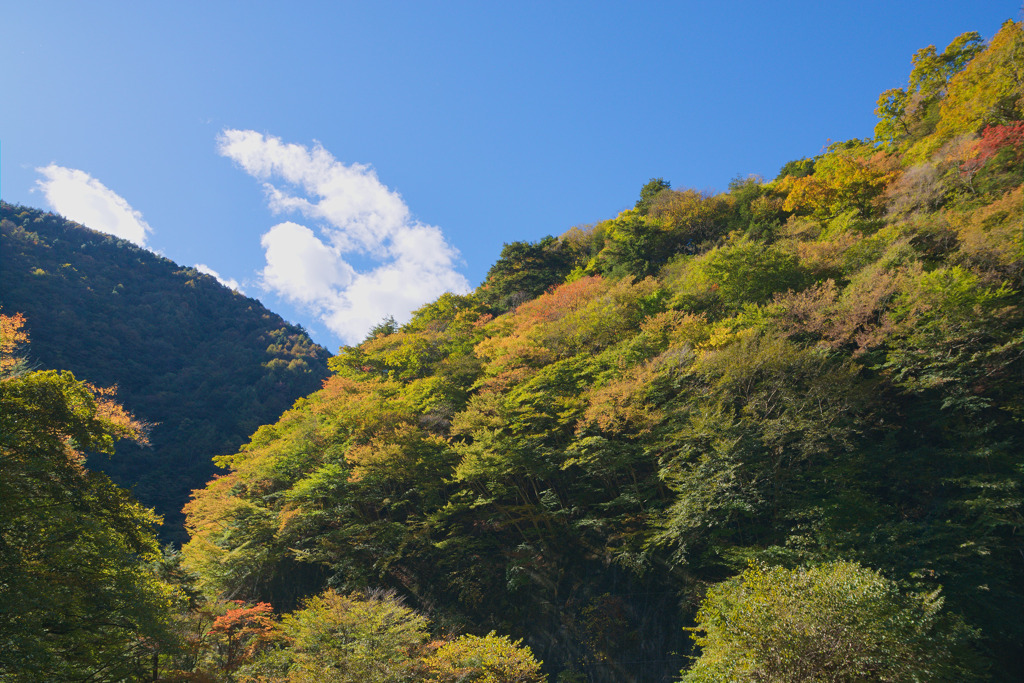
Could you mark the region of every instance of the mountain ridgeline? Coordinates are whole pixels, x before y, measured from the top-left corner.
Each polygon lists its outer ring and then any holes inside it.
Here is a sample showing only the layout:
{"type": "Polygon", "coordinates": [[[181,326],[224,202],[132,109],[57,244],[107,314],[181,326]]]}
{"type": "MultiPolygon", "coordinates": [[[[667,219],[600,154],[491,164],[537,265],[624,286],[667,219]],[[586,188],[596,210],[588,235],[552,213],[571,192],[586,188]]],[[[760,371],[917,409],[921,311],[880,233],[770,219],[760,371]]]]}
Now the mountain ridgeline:
{"type": "Polygon", "coordinates": [[[98,456],[89,461],[165,517],[164,537],[184,542],[182,509],[192,489],[200,487],[216,472],[211,457],[236,450],[261,424],[275,419],[299,397],[317,389],[327,374],[327,351],[312,342],[301,328],[287,323],[255,301],[225,287],[210,276],[179,265],[128,242],[37,210],[0,203],[0,271],[3,275],[0,304],[6,314],[23,313],[30,340],[29,361],[39,367],[67,370],[98,386],[117,385],[119,400],[142,421],[151,424],[148,447],[125,441],[112,457],[98,456]]]}
{"type": "MultiPolygon", "coordinates": [[[[188,543],[151,560],[147,594],[175,595],[165,625],[130,641],[138,680],[588,683],[687,681],[1018,681],[1024,664],[1024,320],[1022,313],[1024,134],[1024,29],[1009,20],[989,42],[966,32],[943,50],[918,50],[906,87],[881,93],[874,136],[832,144],[818,156],[788,162],[775,179],[736,178],[722,194],[675,188],[661,177],[644,184],[635,205],[612,218],[538,241],[508,243],[482,285],[469,295],[446,294],[422,307],[402,326],[387,318],[360,344],[340,349],[322,386],[322,355],[302,334],[200,274],[40,213],[4,204],[4,308],[26,313],[35,357],[48,366],[78,369],[91,354],[106,359],[90,380],[121,383],[123,401],[140,416],[174,426],[183,462],[214,451],[226,473],[209,481],[185,506],[188,543]],[[212,380],[230,354],[247,356],[248,384],[223,386],[212,380]],[[213,337],[185,324],[202,311],[222,325],[213,337]],[[205,422],[181,413],[177,401],[220,410],[205,422]],[[221,447],[246,428],[252,435],[239,449],[221,447]],[[91,269],[99,252],[123,269],[91,269]],[[145,289],[158,270],[172,287],[145,289]],[[317,389],[290,405],[299,386],[317,389]],[[132,295],[132,309],[113,308],[132,295]]],[[[15,638],[84,679],[97,665],[32,628],[0,622],[0,636],[15,638]]],[[[18,401],[33,387],[31,376],[3,380],[18,401]]],[[[157,486],[168,470],[135,474],[157,486]]],[[[157,465],[130,450],[132,463],[157,465]]]]}

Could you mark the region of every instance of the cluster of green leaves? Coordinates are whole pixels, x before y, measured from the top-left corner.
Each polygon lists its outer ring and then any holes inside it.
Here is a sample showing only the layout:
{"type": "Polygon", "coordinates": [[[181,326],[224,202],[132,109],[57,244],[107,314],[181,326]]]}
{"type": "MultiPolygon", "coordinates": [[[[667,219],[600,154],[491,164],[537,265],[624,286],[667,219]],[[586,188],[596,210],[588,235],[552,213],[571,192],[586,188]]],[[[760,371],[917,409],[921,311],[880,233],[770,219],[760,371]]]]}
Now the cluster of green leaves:
{"type": "Polygon", "coordinates": [[[256,301],[231,291],[192,268],[184,268],[128,242],[96,232],[47,213],[0,202],[0,268],[5,276],[0,301],[5,310],[24,313],[33,341],[30,361],[42,367],[65,369],[101,386],[118,385],[120,400],[141,420],[152,424],[149,448],[125,443],[113,458],[102,458],[92,463],[165,517],[164,538],[184,541],[182,508],[190,491],[208,481],[215,471],[210,460],[215,455],[235,450],[258,426],[276,418],[299,397],[317,389],[327,374],[327,352],[314,344],[300,328],[287,324],[256,301]]]}
{"type": "Polygon", "coordinates": [[[828,562],[809,569],[752,566],[742,574],[712,588],[697,615],[696,637],[703,654],[681,680],[692,683],[730,681],[826,682],[883,681],[903,683],[933,681],[967,681],[981,678],[969,651],[963,647],[964,625],[942,613],[942,600],[937,591],[929,593],[902,593],[897,584],[879,574],[849,562],[828,562]]]}
{"type": "Polygon", "coordinates": [[[504,312],[540,295],[550,287],[561,283],[575,266],[581,255],[572,242],[548,236],[536,243],[515,242],[504,245],[498,260],[490,269],[480,290],[480,299],[496,312],[504,312]]]}
{"type": "Polygon", "coordinates": [[[170,641],[170,605],[176,593],[145,566],[159,553],[153,528],[158,519],[100,473],[85,469],[83,450],[110,453],[116,439],[143,438],[140,426],[105,394],[76,379],[70,372],[27,371],[10,356],[15,342],[24,340],[20,316],[0,316],[3,337],[3,361],[0,371],[0,644],[0,681],[92,680],[113,681],[145,676],[162,646],[170,641]]]}

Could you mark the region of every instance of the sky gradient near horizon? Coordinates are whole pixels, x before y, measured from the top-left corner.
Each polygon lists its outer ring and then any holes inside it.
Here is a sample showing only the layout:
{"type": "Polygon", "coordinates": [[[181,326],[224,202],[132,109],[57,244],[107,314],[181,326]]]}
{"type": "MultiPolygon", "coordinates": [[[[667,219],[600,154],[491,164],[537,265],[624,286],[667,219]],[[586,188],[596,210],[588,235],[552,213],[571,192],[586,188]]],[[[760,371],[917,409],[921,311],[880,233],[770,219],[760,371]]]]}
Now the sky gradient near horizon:
{"type": "Polygon", "coordinates": [[[756,174],[769,179],[790,159],[816,155],[831,141],[872,135],[874,102],[884,89],[905,85],[914,51],[933,43],[940,51],[961,32],[976,30],[988,40],[1006,19],[1021,19],[1019,1],[660,2],[526,3],[422,2],[185,2],[174,3],[18,2],[5,9],[5,39],[0,44],[6,96],[0,111],[0,197],[9,202],[45,208],[148,247],[185,266],[199,266],[305,328],[331,351],[362,338],[369,326],[390,314],[399,318],[445,291],[465,291],[479,284],[506,241],[533,240],[613,216],[632,205],[646,180],[661,176],[677,187],[724,191],[732,177],[756,174]]]}

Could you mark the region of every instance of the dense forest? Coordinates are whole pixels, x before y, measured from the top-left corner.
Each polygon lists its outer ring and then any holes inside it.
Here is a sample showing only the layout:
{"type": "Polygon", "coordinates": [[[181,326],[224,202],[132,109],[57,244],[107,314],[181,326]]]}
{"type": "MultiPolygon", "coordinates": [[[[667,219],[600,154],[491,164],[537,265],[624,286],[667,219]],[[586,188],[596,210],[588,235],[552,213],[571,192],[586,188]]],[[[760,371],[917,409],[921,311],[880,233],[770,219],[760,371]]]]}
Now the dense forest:
{"type": "Polygon", "coordinates": [[[116,437],[143,438],[136,421],[104,394],[64,373],[31,371],[18,363],[17,343],[31,357],[40,331],[4,317],[3,446],[0,505],[2,592],[0,680],[469,681],[905,681],[1018,680],[1024,668],[1024,542],[1021,534],[1024,437],[1024,328],[1021,309],[1024,154],[1024,27],[1009,20],[989,42],[966,32],[941,51],[930,45],[914,54],[907,86],[880,94],[874,136],[832,144],[818,156],[791,161],[774,179],[736,178],[722,194],[675,188],[661,177],[644,184],[634,206],[609,219],[530,243],[509,243],[477,291],[446,295],[420,308],[404,326],[387,317],[361,342],[328,359],[331,377],[216,463],[223,469],[185,505],[188,543],[159,551],[147,529],[147,514],[98,474],[81,467],[78,450],[109,451],[116,437]],[[62,580],[79,555],[100,566],[94,583],[62,580]],[[58,523],[88,527],[67,547],[58,523]],[[53,519],[27,500],[48,501],[60,514],[53,519]]]}
{"type": "Polygon", "coordinates": [[[327,374],[327,351],[313,343],[301,328],[287,323],[257,302],[223,286],[212,277],[181,266],[125,241],[43,212],[0,202],[0,270],[3,274],[0,305],[6,313],[22,313],[32,342],[25,352],[36,367],[67,370],[99,386],[118,386],[118,399],[149,428],[148,446],[122,443],[113,456],[94,457],[90,462],[166,518],[162,536],[180,543],[185,540],[181,510],[192,489],[202,486],[216,472],[211,457],[236,450],[260,425],[275,419],[298,398],[318,388],[327,374]]]}

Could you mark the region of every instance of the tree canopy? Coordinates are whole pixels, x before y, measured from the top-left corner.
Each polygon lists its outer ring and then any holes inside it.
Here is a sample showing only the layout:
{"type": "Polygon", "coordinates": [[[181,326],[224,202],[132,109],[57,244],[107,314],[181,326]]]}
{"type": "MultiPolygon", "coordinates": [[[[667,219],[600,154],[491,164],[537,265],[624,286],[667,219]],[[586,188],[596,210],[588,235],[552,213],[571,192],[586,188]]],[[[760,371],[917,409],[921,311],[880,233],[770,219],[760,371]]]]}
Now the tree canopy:
{"type": "Polygon", "coordinates": [[[4,331],[3,369],[0,373],[0,633],[0,680],[38,681],[69,680],[115,681],[148,673],[151,659],[168,637],[172,588],[156,578],[144,565],[159,554],[154,531],[158,518],[113,484],[106,475],[84,468],[85,450],[110,454],[117,439],[144,439],[143,427],[111,399],[109,392],[87,385],[68,372],[19,370],[13,356],[15,342],[24,341],[21,316],[0,316],[4,331]]]}
{"type": "Polygon", "coordinates": [[[69,370],[79,377],[100,386],[118,385],[119,400],[142,421],[151,424],[148,446],[125,442],[112,457],[98,458],[92,464],[166,518],[160,533],[165,540],[185,541],[181,511],[192,489],[202,486],[215,472],[211,457],[237,449],[258,426],[274,419],[298,398],[318,388],[327,374],[327,351],[314,344],[303,330],[284,321],[256,301],[224,287],[213,278],[128,243],[44,212],[0,202],[0,269],[4,279],[0,301],[5,311],[23,314],[33,342],[28,350],[29,362],[44,368],[69,370]]]}
{"type": "MultiPolygon", "coordinates": [[[[695,659],[687,676],[723,680],[711,663],[735,659],[712,624],[756,607],[755,626],[801,661],[800,629],[824,629],[815,619],[851,619],[865,648],[835,680],[937,680],[964,666],[996,680],[1011,680],[1024,658],[1019,527],[1021,520],[1021,191],[1020,116],[1011,85],[1018,23],[1008,23],[988,45],[965,33],[941,53],[929,48],[915,56],[903,116],[919,117],[905,130],[833,144],[819,156],[788,164],[774,181],[738,178],[724,194],[673,188],[659,177],[643,186],[638,204],[610,219],[534,243],[510,243],[480,289],[469,295],[444,297],[332,359],[333,377],[222,462],[230,471],[197,493],[187,508],[191,538],[183,553],[207,590],[287,606],[328,586],[347,592],[387,587],[446,623],[464,624],[477,639],[492,630],[520,640],[565,680],[666,680],[695,659]],[[960,93],[988,91],[1005,93],[972,110],[960,93]],[[807,599],[801,622],[778,617],[807,599]],[[687,642],[682,628],[695,622],[705,635],[687,642]]],[[[728,673],[735,680],[798,680],[802,675],[775,662],[772,674],[728,673]]]]}
{"type": "MultiPolygon", "coordinates": [[[[3,363],[2,558],[17,590],[1,603],[14,617],[0,626],[11,647],[6,671],[80,672],[111,662],[110,678],[141,677],[146,656],[163,677],[180,680],[585,681],[1017,680],[1024,667],[1024,571],[1021,538],[1024,473],[1024,351],[1022,205],[1021,23],[1009,21],[988,44],[966,32],[943,51],[919,50],[905,88],[881,96],[876,137],[834,143],[818,156],[786,164],[778,178],[739,177],[722,193],[675,188],[659,177],[642,186],[638,203],[608,219],[535,242],[510,242],[478,290],[426,303],[404,326],[386,317],[362,343],[341,349],[329,362],[330,377],[251,431],[249,440],[215,458],[221,470],[184,506],[189,542],[158,554],[147,529],[153,516],[83,464],[81,451],[109,449],[115,438],[138,436],[136,423],[70,374],[3,363]]],[[[286,378],[312,380],[312,351],[298,330],[252,324],[241,316],[260,368],[249,376],[257,398],[285,395],[286,378]]],[[[35,240],[56,251],[64,244],[29,230],[57,220],[3,205],[23,271],[35,240]]],[[[2,320],[5,353],[22,341],[19,317],[2,320]]],[[[207,426],[178,422],[200,452],[207,426]]],[[[205,281],[193,272],[171,272],[198,293],[205,281]]],[[[61,262],[32,278],[71,279],[61,262]]],[[[183,299],[199,309],[207,297],[183,299]]]]}

